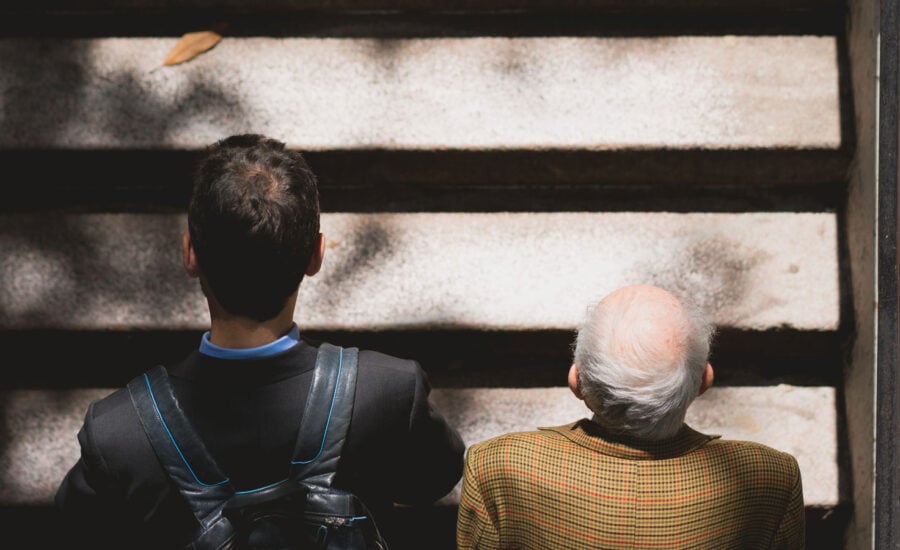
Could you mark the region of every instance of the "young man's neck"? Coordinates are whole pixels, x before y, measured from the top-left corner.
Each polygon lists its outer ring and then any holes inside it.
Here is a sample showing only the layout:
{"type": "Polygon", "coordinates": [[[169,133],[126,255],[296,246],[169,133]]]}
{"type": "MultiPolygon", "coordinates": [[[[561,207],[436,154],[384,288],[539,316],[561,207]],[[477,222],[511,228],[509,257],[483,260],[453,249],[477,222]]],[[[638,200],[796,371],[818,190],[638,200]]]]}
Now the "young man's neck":
{"type": "Polygon", "coordinates": [[[210,342],[221,347],[235,349],[245,349],[258,347],[271,343],[289,332],[293,325],[294,308],[296,300],[296,293],[288,302],[279,314],[273,318],[262,322],[246,317],[229,314],[223,310],[214,303],[210,303],[211,324],[210,333],[210,342]]]}
{"type": "Polygon", "coordinates": [[[245,318],[233,317],[228,319],[218,318],[212,318],[210,333],[210,342],[220,347],[234,349],[245,349],[258,347],[271,343],[289,332],[293,324],[292,319],[285,320],[259,322],[245,318]]]}

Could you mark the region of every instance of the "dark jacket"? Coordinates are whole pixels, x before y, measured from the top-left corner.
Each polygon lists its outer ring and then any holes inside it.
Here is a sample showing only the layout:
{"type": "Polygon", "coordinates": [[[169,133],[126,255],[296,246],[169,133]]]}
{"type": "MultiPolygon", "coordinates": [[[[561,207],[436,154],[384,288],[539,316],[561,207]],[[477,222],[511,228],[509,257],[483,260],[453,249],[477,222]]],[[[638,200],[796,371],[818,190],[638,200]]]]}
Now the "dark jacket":
{"type": "MultiPolygon", "coordinates": [[[[464,444],[459,435],[430,404],[427,376],[416,362],[361,349],[354,411],[335,485],[356,492],[372,511],[389,544],[394,530],[392,503],[413,505],[432,502],[449,492],[461,478],[464,444]]],[[[195,351],[180,363],[168,368],[176,396],[202,438],[237,490],[253,489],[286,478],[316,358],[317,347],[301,340],[297,345],[277,355],[262,359],[232,360],[213,358],[195,351]]],[[[78,437],[82,456],[65,477],[56,494],[56,504],[77,547],[180,548],[197,524],[160,466],[132,406],[127,390],[123,388],[90,405],[78,437]]]]}

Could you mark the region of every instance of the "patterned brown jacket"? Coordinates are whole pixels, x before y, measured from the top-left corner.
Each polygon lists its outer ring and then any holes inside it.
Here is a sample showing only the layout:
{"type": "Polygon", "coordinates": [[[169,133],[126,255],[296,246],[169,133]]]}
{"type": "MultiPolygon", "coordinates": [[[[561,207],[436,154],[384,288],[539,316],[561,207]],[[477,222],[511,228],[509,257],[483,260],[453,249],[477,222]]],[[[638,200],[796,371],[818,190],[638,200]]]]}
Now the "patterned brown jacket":
{"type": "Polygon", "coordinates": [[[685,425],[673,439],[651,443],[604,435],[596,424],[586,419],[568,425],[500,436],[474,445],[467,452],[457,527],[457,549],[688,549],[803,549],[805,532],[801,476],[795,457],[757,443],[725,440],[698,432],[685,425]]]}

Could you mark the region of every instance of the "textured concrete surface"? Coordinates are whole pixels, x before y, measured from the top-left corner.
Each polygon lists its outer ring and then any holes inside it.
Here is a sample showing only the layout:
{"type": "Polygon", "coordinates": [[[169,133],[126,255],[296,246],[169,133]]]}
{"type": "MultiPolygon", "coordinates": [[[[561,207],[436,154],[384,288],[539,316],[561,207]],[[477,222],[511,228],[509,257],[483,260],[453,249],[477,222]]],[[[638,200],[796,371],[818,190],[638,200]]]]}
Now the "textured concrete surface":
{"type": "MultiPolygon", "coordinates": [[[[578,325],[588,304],[624,284],[650,283],[696,295],[719,325],[738,329],[761,330],[787,327],[802,330],[834,331],[839,323],[839,304],[836,215],[824,213],[493,213],[487,214],[423,213],[415,214],[324,214],[321,226],[329,241],[321,274],[303,281],[297,319],[304,329],[569,329],[578,325]]],[[[50,328],[67,329],[202,328],[208,325],[205,303],[196,281],[185,276],[180,264],[180,235],[185,225],[184,216],[140,214],[51,215],[0,216],[0,329],[50,328]]]]}
{"type": "Polygon", "coordinates": [[[38,390],[0,391],[0,404],[3,413],[1,442],[2,458],[0,465],[0,505],[46,505],[51,503],[56,489],[69,467],[77,460],[79,448],[76,436],[90,402],[107,394],[111,390],[50,391],[38,390]]]}
{"type": "Polygon", "coordinates": [[[163,67],[161,63],[177,38],[32,39],[11,37],[0,41],[0,148],[197,148],[234,132],[264,132],[303,149],[445,149],[573,148],[577,149],[666,148],[835,148],[841,143],[836,38],[827,36],[726,36],[475,38],[431,39],[246,38],[228,37],[210,51],[181,66],[163,67]]]}
{"type": "Polygon", "coordinates": [[[854,508],[851,520],[845,534],[845,546],[851,550],[865,550],[880,546],[874,537],[875,531],[882,532],[886,525],[895,523],[895,519],[887,520],[888,511],[879,519],[880,504],[876,504],[875,484],[877,475],[885,475],[876,471],[875,454],[876,430],[877,353],[878,275],[876,244],[878,221],[878,111],[879,107],[878,64],[880,7],[877,2],[870,0],[854,0],[849,3],[848,48],[854,103],[854,120],[857,143],[850,172],[847,199],[845,207],[846,230],[854,325],[854,336],[844,374],[844,391],[849,453],[852,470],[854,508]]]}
{"type": "MultiPolygon", "coordinates": [[[[697,400],[689,411],[688,422],[698,430],[726,437],[761,442],[797,456],[803,478],[805,503],[809,506],[832,506],[844,501],[839,492],[834,388],[776,386],[768,387],[714,388],[697,400]]],[[[78,455],[76,435],[89,401],[110,393],[108,389],[64,391],[26,390],[0,392],[0,401],[4,408],[2,460],[0,464],[0,505],[45,505],[51,501],[57,485],[78,455]]],[[[589,411],[564,388],[506,389],[473,389],[433,389],[434,403],[459,429],[466,443],[470,444],[504,433],[567,423],[589,415],[589,411]]],[[[456,503],[459,486],[441,502],[456,503]]]]}

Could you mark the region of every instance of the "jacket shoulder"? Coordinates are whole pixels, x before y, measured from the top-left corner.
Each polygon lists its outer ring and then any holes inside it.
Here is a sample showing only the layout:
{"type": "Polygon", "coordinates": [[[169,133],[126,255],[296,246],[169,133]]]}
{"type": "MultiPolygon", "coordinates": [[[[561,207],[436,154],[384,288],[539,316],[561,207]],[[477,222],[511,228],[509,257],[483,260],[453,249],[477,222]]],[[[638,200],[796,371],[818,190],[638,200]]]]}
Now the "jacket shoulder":
{"type": "Polygon", "coordinates": [[[699,457],[709,469],[711,477],[745,481],[749,484],[754,480],[765,479],[770,487],[780,487],[785,491],[791,492],[792,488],[801,484],[801,473],[797,459],[791,454],[757,442],[721,439],[712,441],[700,449],[699,457]]]}
{"type": "Polygon", "coordinates": [[[411,407],[415,399],[427,398],[431,388],[427,374],[417,361],[397,357],[371,350],[360,350],[359,354],[357,390],[358,404],[364,406],[372,399],[382,402],[401,404],[407,408],[411,407]]]}
{"type": "Polygon", "coordinates": [[[709,442],[704,447],[708,452],[726,453],[734,459],[750,462],[756,462],[778,464],[790,469],[798,469],[798,464],[795,456],[789,453],[758,442],[739,440],[717,439],[709,442]]]}
{"type": "Polygon", "coordinates": [[[544,447],[551,443],[556,442],[566,445],[567,441],[554,432],[541,430],[523,431],[506,433],[488,438],[470,445],[466,452],[468,457],[473,459],[477,456],[485,457],[495,455],[509,456],[519,451],[529,451],[537,447],[544,447]]]}
{"type": "Polygon", "coordinates": [[[425,374],[418,362],[414,360],[401,358],[377,351],[364,349],[359,349],[359,365],[361,368],[379,371],[386,376],[413,377],[425,374]]]}
{"type": "Polygon", "coordinates": [[[128,389],[123,387],[91,403],[86,412],[82,429],[92,450],[105,455],[107,464],[128,464],[136,454],[141,454],[151,448],[141,425],[139,417],[132,404],[128,389]],[[123,455],[116,460],[118,454],[123,455]]]}

